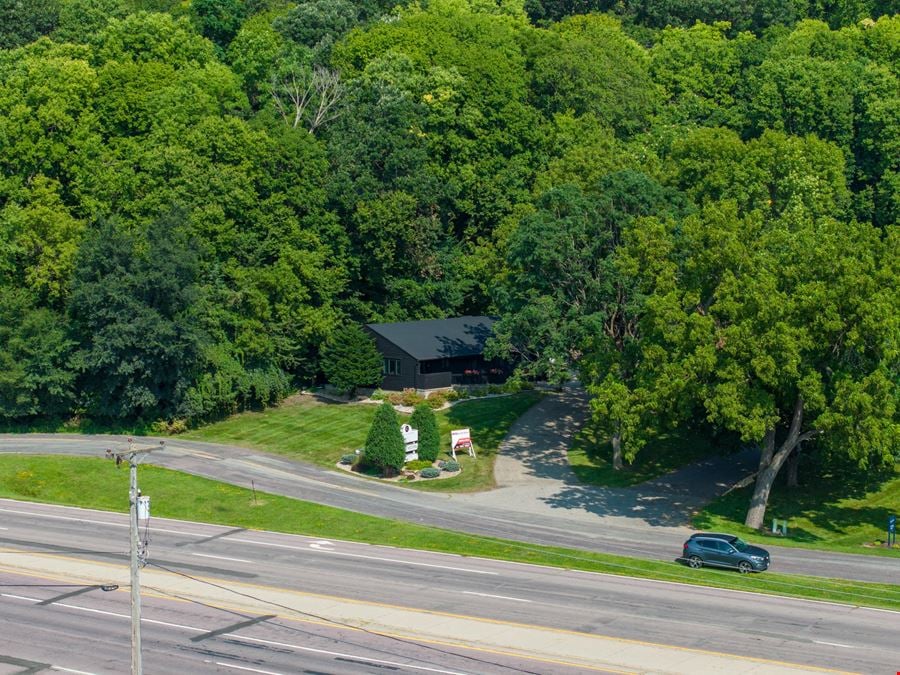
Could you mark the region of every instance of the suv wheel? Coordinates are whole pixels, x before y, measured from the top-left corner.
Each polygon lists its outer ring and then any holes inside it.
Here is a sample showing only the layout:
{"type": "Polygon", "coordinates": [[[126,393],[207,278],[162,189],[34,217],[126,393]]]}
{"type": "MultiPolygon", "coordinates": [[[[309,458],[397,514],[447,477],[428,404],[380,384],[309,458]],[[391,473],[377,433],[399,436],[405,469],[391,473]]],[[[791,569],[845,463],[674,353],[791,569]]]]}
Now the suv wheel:
{"type": "Polygon", "coordinates": [[[746,561],[741,561],[738,566],[738,568],[741,574],[746,574],[752,572],[752,567],[750,563],[746,561]]]}
{"type": "Polygon", "coordinates": [[[702,559],[698,555],[693,555],[688,558],[688,565],[693,569],[698,569],[702,567],[703,563],[702,559]]]}

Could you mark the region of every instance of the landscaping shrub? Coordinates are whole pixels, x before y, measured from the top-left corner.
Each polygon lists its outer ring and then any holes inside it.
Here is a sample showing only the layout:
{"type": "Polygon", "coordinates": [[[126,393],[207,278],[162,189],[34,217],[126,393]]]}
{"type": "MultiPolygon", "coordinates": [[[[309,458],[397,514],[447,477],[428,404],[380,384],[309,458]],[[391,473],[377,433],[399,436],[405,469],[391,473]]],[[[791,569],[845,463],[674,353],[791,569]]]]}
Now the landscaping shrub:
{"type": "Polygon", "coordinates": [[[536,386],[531,382],[526,380],[513,377],[505,382],[502,386],[505,392],[510,393],[516,393],[527,390],[534,390],[536,386]]]}
{"type": "Polygon", "coordinates": [[[357,458],[357,456],[355,453],[349,453],[341,456],[340,463],[346,465],[353,465],[357,458]]]}
{"type": "Polygon", "coordinates": [[[441,468],[445,471],[451,472],[460,471],[460,466],[458,462],[453,460],[450,460],[443,463],[441,468]]]}
{"type": "Polygon", "coordinates": [[[409,421],[410,426],[418,430],[418,454],[420,459],[432,462],[438,458],[440,439],[437,422],[434,412],[426,402],[416,407],[409,421]]]}
{"type": "Polygon", "coordinates": [[[432,466],[432,462],[427,460],[420,460],[422,459],[408,462],[403,466],[405,470],[413,471],[417,471],[423,469],[428,468],[432,466]]]}
{"type": "Polygon", "coordinates": [[[405,460],[405,445],[396,411],[389,402],[384,402],[377,410],[366,440],[364,454],[366,461],[378,467],[382,470],[383,475],[392,475],[403,467],[405,460]]]}
{"type": "Polygon", "coordinates": [[[473,388],[469,393],[473,397],[478,398],[486,396],[489,393],[485,387],[473,388]]]}
{"type": "Polygon", "coordinates": [[[380,389],[376,389],[370,396],[371,400],[385,400],[387,397],[387,393],[380,389]]]}
{"type": "Polygon", "coordinates": [[[441,470],[435,467],[428,467],[421,470],[419,474],[421,478],[435,478],[439,476],[441,472],[441,470]]]}
{"type": "Polygon", "coordinates": [[[172,420],[158,420],[151,425],[151,429],[155,434],[176,435],[185,432],[188,428],[188,424],[187,420],[181,418],[177,418],[172,420]]]}
{"type": "Polygon", "coordinates": [[[407,388],[403,390],[401,397],[401,404],[410,407],[416,406],[424,401],[424,397],[422,395],[418,394],[416,390],[411,388],[407,388]]]}
{"type": "Polygon", "coordinates": [[[425,402],[430,408],[435,409],[441,408],[447,400],[446,395],[442,392],[435,392],[426,398],[425,402]]]}

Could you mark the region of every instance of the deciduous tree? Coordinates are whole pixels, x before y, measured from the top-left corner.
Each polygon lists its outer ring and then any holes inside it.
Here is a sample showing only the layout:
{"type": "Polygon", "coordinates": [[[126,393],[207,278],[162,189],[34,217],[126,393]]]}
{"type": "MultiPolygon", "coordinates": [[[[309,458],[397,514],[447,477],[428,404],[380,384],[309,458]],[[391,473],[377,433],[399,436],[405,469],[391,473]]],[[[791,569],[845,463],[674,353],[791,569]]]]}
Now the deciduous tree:
{"type": "MultiPolygon", "coordinates": [[[[798,443],[816,440],[853,459],[861,466],[892,460],[900,432],[897,416],[897,373],[898,291],[896,280],[888,281],[897,264],[896,238],[892,244],[868,224],[813,216],[799,207],[778,218],[765,218],[759,211],[740,215],[733,202],[709,204],[701,214],[653,230],[654,236],[639,243],[653,280],[642,323],[643,339],[657,347],[704,408],[709,421],[761,446],[761,462],[745,524],[760,528],[774,479],[798,443]]],[[[661,369],[660,383],[668,378],[661,369]]]]}

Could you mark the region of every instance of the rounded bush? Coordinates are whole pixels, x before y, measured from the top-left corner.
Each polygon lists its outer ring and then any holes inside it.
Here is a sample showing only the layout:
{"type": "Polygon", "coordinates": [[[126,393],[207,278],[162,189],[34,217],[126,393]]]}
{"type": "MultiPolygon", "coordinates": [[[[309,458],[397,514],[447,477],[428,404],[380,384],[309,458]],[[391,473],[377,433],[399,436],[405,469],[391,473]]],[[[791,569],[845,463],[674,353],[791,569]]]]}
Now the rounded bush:
{"type": "Polygon", "coordinates": [[[443,463],[442,468],[444,471],[453,472],[460,470],[460,464],[455,461],[451,460],[443,463]]]}
{"type": "Polygon", "coordinates": [[[439,476],[441,472],[441,470],[435,467],[428,467],[421,470],[419,474],[421,478],[435,478],[439,476]]]}
{"type": "Polygon", "coordinates": [[[436,392],[429,396],[425,401],[430,408],[435,409],[441,408],[447,400],[446,395],[440,392],[436,392]]]}
{"type": "Polygon", "coordinates": [[[356,461],[357,455],[354,453],[349,453],[341,456],[340,463],[346,465],[352,465],[356,461]]]}

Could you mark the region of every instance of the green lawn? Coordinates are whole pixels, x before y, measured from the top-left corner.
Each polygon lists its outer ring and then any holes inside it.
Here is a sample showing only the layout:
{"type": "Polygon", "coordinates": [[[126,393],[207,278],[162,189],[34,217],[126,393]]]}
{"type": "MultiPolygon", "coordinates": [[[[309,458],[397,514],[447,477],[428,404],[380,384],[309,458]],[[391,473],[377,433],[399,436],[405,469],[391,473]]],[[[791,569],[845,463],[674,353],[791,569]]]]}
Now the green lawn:
{"type": "MultiPolygon", "coordinates": [[[[771,574],[745,575],[710,569],[690,570],[674,562],[647,561],[625,557],[533,545],[458,533],[378,518],[263,493],[254,494],[248,490],[145,464],[138,469],[141,491],[152,498],[152,515],[232,526],[435,551],[686,583],[690,584],[826,600],[900,610],[900,586],[771,574]]],[[[76,457],[0,456],[0,497],[55,503],[122,512],[127,510],[128,470],[108,460],[76,457]]]]}
{"type": "MultiPolygon", "coordinates": [[[[788,520],[788,537],[769,535],[773,544],[784,545],[855,552],[880,553],[884,555],[900,556],[900,549],[863,548],[864,544],[885,540],[888,515],[900,515],[900,464],[896,464],[893,473],[879,474],[860,474],[856,472],[840,475],[812,476],[797,489],[789,490],[780,479],[773,490],[768,503],[766,524],[770,530],[772,517],[788,520]]],[[[699,529],[722,530],[743,534],[761,536],[742,525],[752,491],[750,487],[733,492],[712,502],[693,519],[693,525],[699,529]]]]}
{"type": "Polygon", "coordinates": [[[589,421],[576,436],[568,452],[569,464],[582,483],[600,486],[619,487],[632,486],[663,475],[681,467],[723,451],[707,434],[685,430],[660,436],[639,451],[634,462],[617,471],[612,468],[612,448],[605,436],[597,432],[595,427],[589,421]]]}
{"type": "MultiPolygon", "coordinates": [[[[276,407],[260,412],[243,413],[184,434],[183,438],[239,445],[279,454],[333,468],[341,456],[363,446],[377,406],[369,404],[320,402],[307,397],[299,397],[276,407]]],[[[472,491],[493,488],[493,465],[497,449],[512,423],[526,410],[539,400],[540,394],[533,391],[525,391],[509,396],[468,400],[436,413],[444,447],[449,448],[450,428],[470,428],[478,456],[477,460],[459,456],[463,471],[452,479],[408,484],[423,489],[449,491],[472,491]]]]}

